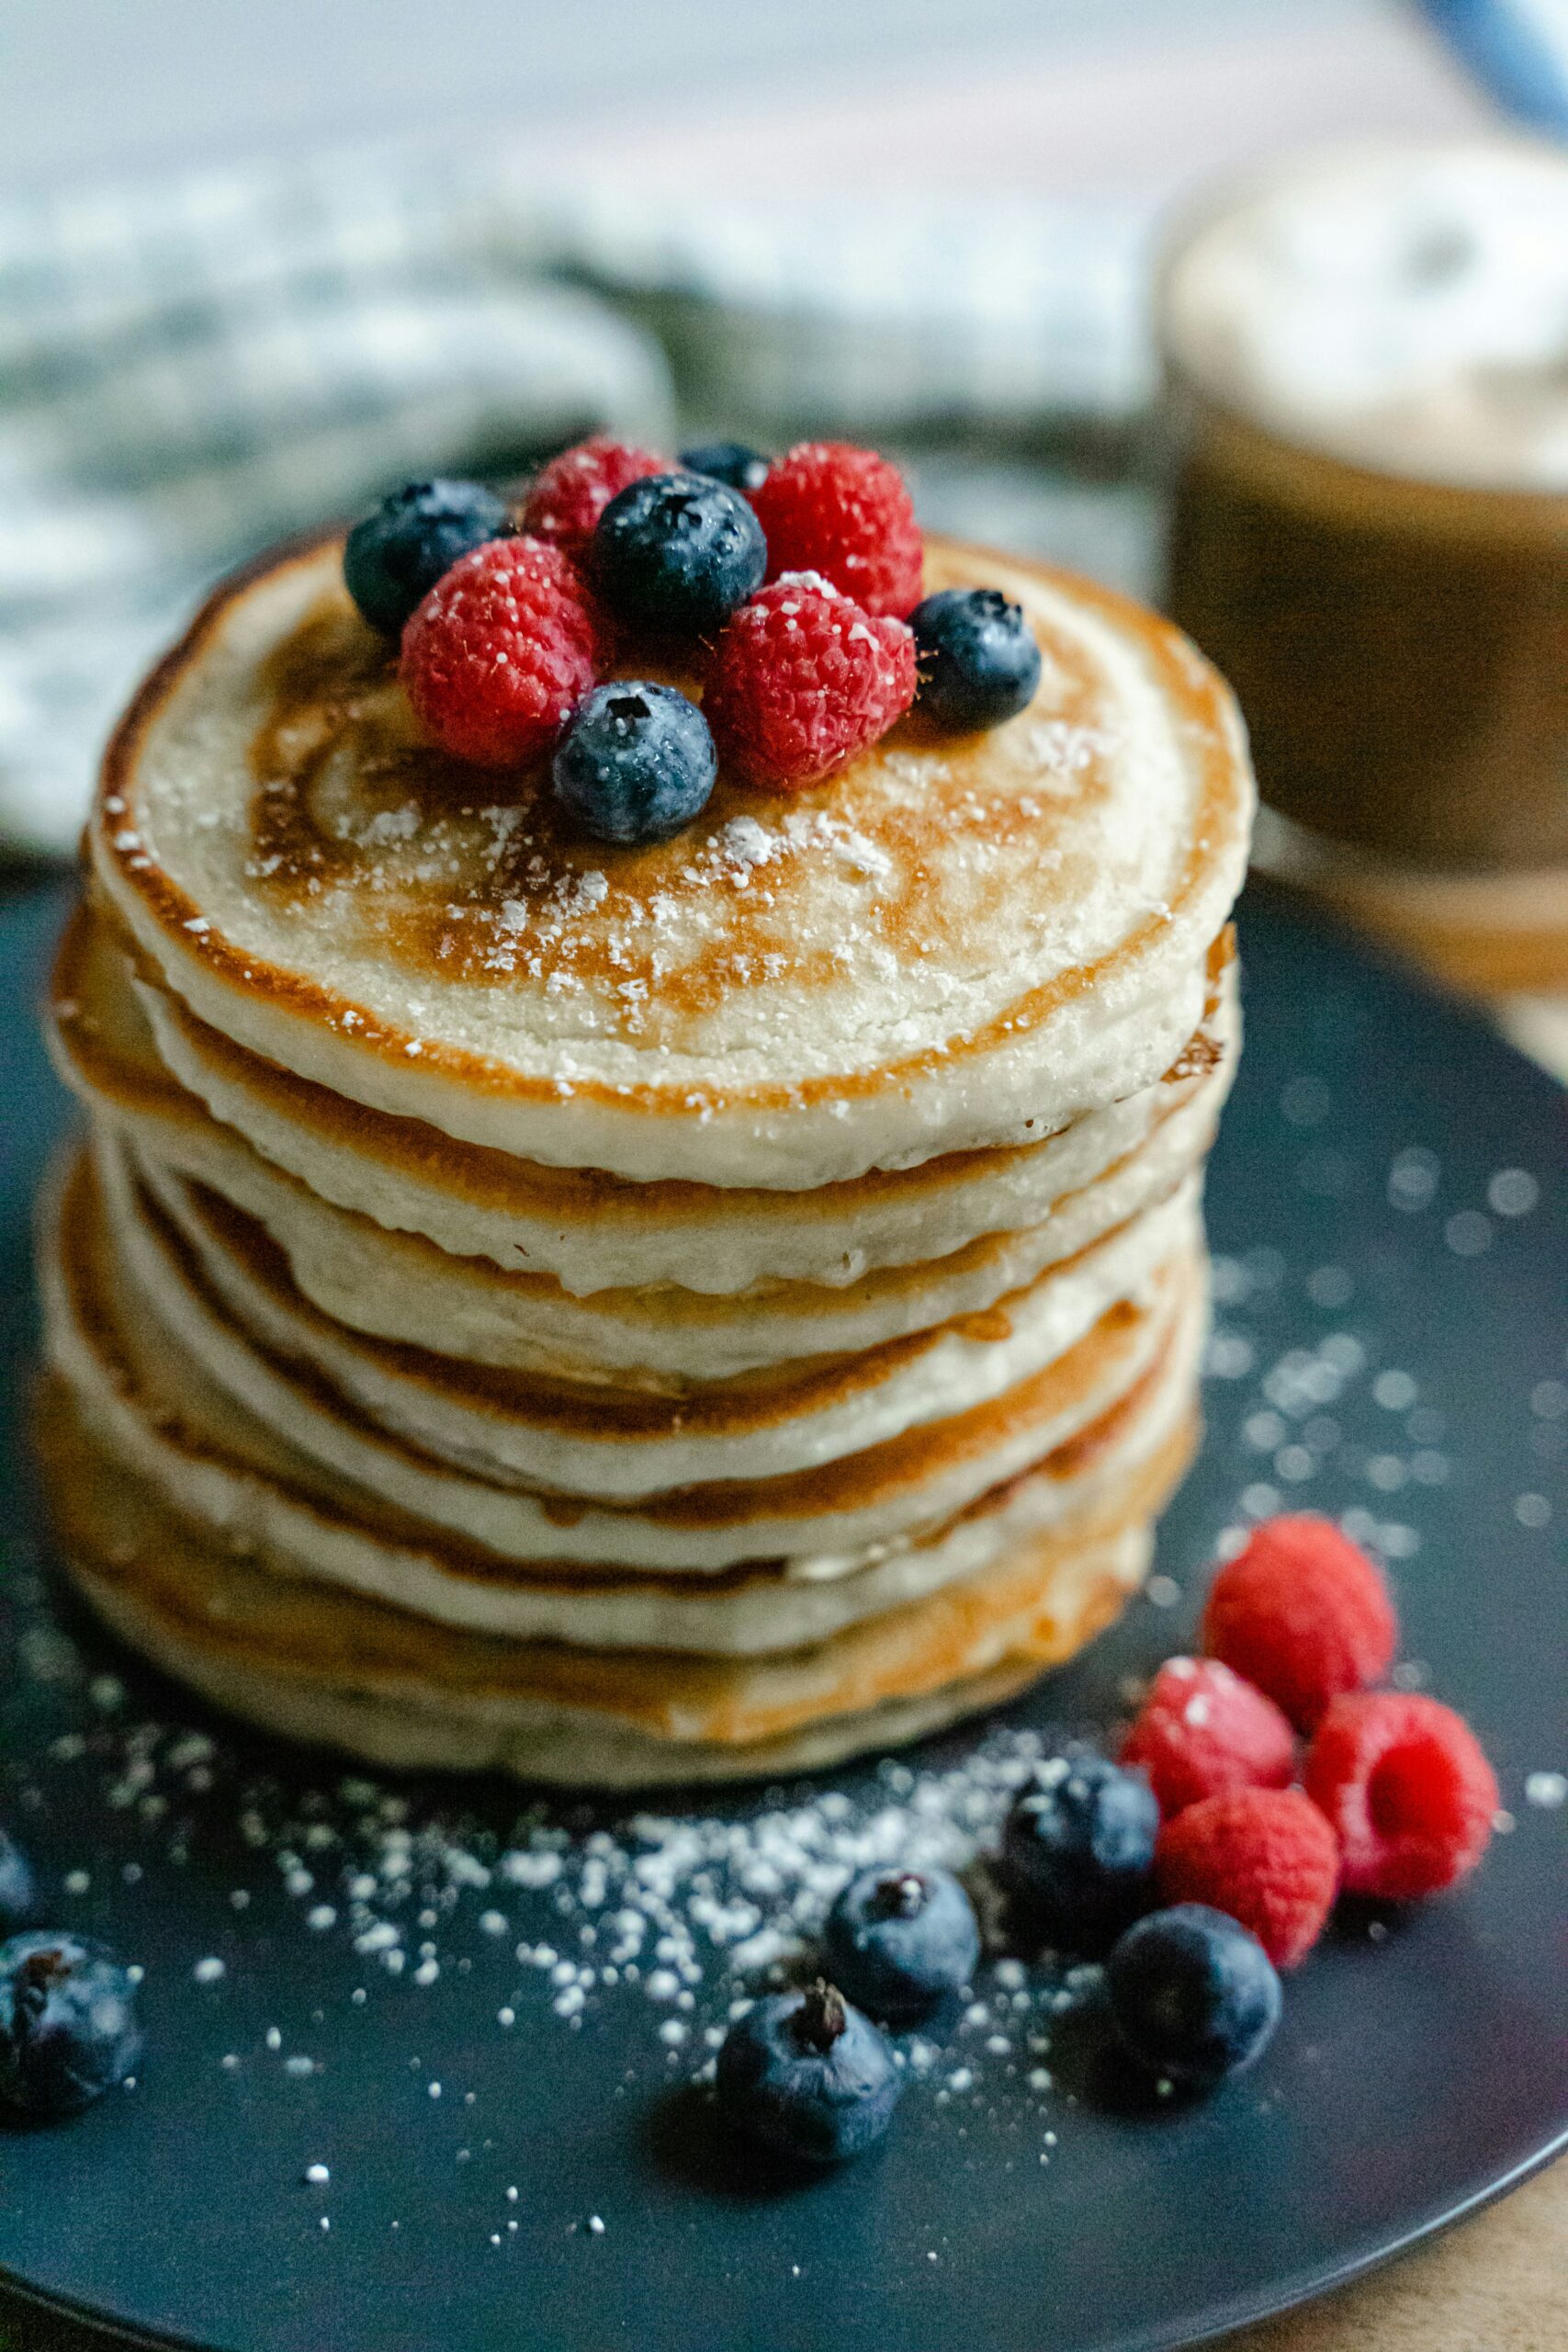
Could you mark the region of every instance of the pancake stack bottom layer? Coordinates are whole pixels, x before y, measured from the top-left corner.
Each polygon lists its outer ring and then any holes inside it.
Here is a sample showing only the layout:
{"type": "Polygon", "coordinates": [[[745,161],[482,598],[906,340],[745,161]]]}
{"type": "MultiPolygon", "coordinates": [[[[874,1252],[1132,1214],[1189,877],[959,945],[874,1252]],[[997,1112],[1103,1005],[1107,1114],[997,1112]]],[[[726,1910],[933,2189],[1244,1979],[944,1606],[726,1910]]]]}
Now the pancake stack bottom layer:
{"type": "Polygon", "coordinates": [[[574,838],[532,784],[465,771],[416,740],[387,653],[346,602],[335,544],[271,562],[220,594],[138,698],[111,748],[90,837],[92,883],[60,949],[50,1017],[56,1064],[86,1109],[89,1134],[39,1212],[47,1363],[39,1437],[65,1561],[90,1604],[132,1646],[233,1713],[390,1766],[486,1768],[586,1786],[768,1775],[899,1742],[1010,1695],[1113,1619],[1147,1568],[1154,1521],[1190,1458],[1206,1307],[1201,1173],[1239,1046],[1230,903],[1244,867],[1251,782],[1229,696],[1182,639],[1136,608],[1050,572],[932,542],[927,587],[997,585],[1024,605],[1045,657],[1035,705],[987,737],[938,739],[915,718],[825,786],[784,800],[727,783],[688,833],[652,850],[609,851],[574,838]]]}

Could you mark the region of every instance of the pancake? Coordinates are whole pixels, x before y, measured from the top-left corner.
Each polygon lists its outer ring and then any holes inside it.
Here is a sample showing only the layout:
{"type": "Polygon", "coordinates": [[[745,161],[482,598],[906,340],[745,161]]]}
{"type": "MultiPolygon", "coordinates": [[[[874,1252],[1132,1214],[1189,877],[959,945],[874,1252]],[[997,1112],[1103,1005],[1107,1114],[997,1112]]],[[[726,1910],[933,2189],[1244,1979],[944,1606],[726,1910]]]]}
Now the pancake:
{"type": "Polygon", "coordinates": [[[703,823],[671,842],[609,857],[565,831],[549,797],[476,775],[418,742],[386,651],[348,604],[336,540],[265,564],[220,592],[134,702],[111,747],[89,836],[94,875],[142,954],[195,1017],[253,1055],[360,1105],[531,1161],[702,1184],[807,1190],[951,1153],[1036,1140],[1156,1080],[1200,1023],[1208,956],[1244,869],[1252,791],[1240,726],[1226,689],[1182,637],[1138,607],[1063,574],[933,541],[926,586],[989,585],[1021,602],[1043,650],[1043,681],[1031,708],[983,738],[944,738],[915,716],[825,786],[780,800],[722,777],[703,823]]]}
{"type": "MultiPolygon", "coordinates": [[[[997,587],[1021,604],[1043,656],[1032,707],[988,733],[944,734],[919,709],[821,786],[776,795],[720,776],[705,816],[673,842],[615,850],[570,833],[539,772],[477,772],[421,741],[389,650],[348,603],[337,540],[269,558],[220,591],[136,699],[111,744],[87,841],[90,888],[57,956],[50,1046],[90,1133],[42,1200],[40,1448],[63,1556],[86,1601],[131,1645],[238,1715],[389,1765],[492,1769],[586,1787],[773,1774],[901,1742],[1009,1696],[1111,1623],[1148,1566],[1152,1524],[1192,1455],[1207,1298],[1201,1170],[1240,1046],[1237,974],[1227,911],[1244,864],[1253,787],[1229,692],[1181,637],[1152,616],[1066,574],[931,541],[926,585],[997,587]]],[[[627,639],[620,673],[700,684],[627,639]]]]}
{"type": "Polygon", "coordinates": [[[999,1400],[807,1473],[694,1487],[635,1508],[576,1503],[460,1474],[384,1430],[246,1339],[171,1254],[160,1259],[156,1286],[137,1283],[135,1267],[111,1245],[92,1166],[77,1162],[57,1205],[46,1203],[41,1257],[47,1356],[73,1388],[109,1418],[125,1394],[127,1348],[137,1351],[137,1380],[145,1385],[163,1364],[183,1364],[224,1394],[244,1421],[361,1494],[503,1559],[706,1576],[743,1562],[779,1557],[850,1566],[869,1547],[939,1527],[987,1493],[1052,1454],[1063,1469],[1103,1446],[1110,1419],[1153,1371],[1201,1296],[1190,1248],[1153,1279],[1148,1305],[1120,1301],[1063,1357],[999,1400]],[[199,1350],[186,1336],[205,1322],[199,1350]],[[170,1298],[179,1301],[179,1328],[170,1317],[170,1298]]]}
{"type": "Polygon", "coordinates": [[[1054,1532],[1066,1535],[1158,1508],[1190,1452],[1193,1374],[1202,1316],[1192,1309],[1150,1371],[1090,1430],[919,1539],[872,1547],[861,1556],[754,1561],[711,1577],[656,1576],[547,1561],[521,1566],[446,1534],[323,1469],[250,1417],[138,1312],[115,1283],[112,1269],[95,1295],[96,1316],[51,1350],[83,1429],[181,1516],[288,1576],[322,1577],[446,1623],[512,1638],[556,1638],[588,1644],[750,1655],[795,1646],[990,1569],[1021,1542],[1054,1532]]]}
{"type": "Polygon", "coordinates": [[[1072,1653],[1118,1612],[1145,1567],[1149,1543],[1144,1521],[1076,1546],[1025,1545],[1007,1569],[856,1626],[831,1640],[759,1661],[605,1652],[543,1643],[503,1642],[440,1626],[325,1584],[288,1579],[212,1541],[164,1506],[81,1427],[62,1389],[51,1385],[41,1399],[39,1438],[62,1552],[82,1595],[124,1639],[222,1706],[296,1737],[330,1742],[382,1763],[510,1770],[529,1778],[607,1786],[771,1773],[897,1743],[1000,1699],[1072,1653]]]}
{"type": "Polygon", "coordinates": [[[1117,1300],[1137,1295],[1152,1272],[1198,1235],[1197,1179],[1189,1179],[1165,1201],[990,1310],[894,1343],[667,1394],[558,1380],[468,1363],[421,1347],[367,1340],[320,1314],[294,1285],[285,1260],[253,1219],[189,1187],[138,1187],[112,1145],[100,1152],[100,1175],[118,1249],[184,1340],[205,1361],[211,1314],[181,1315],[184,1288],[169,1261],[186,1251],[201,1291],[264,1352],[308,1367],[355,1411],[440,1459],[491,1478],[599,1500],[635,1500],[714,1479],[751,1480],[813,1468],[1003,1395],[1068,1351],[1117,1300]]]}
{"type": "MultiPolygon", "coordinates": [[[[991,1257],[945,1263],[986,1238],[1032,1231],[1069,1212],[1078,1227],[1061,1252],[1082,1245],[1102,1179],[1117,1176],[1122,1202],[1106,1221],[1132,1213],[1141,1185],[1154,1197],[1204,1144],[1231,1080],[1239,1028],[1233,937],[1227,928],[1211,949],[1203,1019],[1158,1080],[1032,1147],[954,1155],[802,1193],[622,1181],[591,1170],[555,1170],[454,1141],[422,1123],[366,1111],[231,1046],[146,978],[109,920],[84,911],[66,933],[54,974],[51,1037],[61,1075],[89,1102],[131,1126],[151,1151],[260,1215],[285,1249],[297,1230],[316,1259],[355,1258],[356,1235],[323,1215],[334,1204],[372,1227],[432,1240],[444,1261],[481,1257],[510,1272],[555,1277],[513,1287],[511,1311],[533,1336],[580,1331],[582,1360],[703,1373],[708,1347],[752,1348],[751,1363],[868,1343],[985,1305],[1043,1264],[1014,1262],[984,1296],[991,1257]],[[813,1328],[840,1306],[820,1290],[850,1287],[840,1339],[813,1328]],[[866,1283],[871,1272],[919,1268],[908,1283],[866,1283]],[[728,1302],[760,1289],[768,1303],[747,1296],[756,1333],[728,1302]],[[657,1287],[657,1297],[602,1298],[603,1291],[657,1287]],[[259,1169],[235,1148],[242,1135],[255,1147],[259,1169]],[[593,1298],[593,1315],[570,1313],[581,1296],[593,1298]]],[[[355,1261],[337,1288],[363,1295],[355,1261]]],[[[428,1271],[430,1256],[410,1251],[412,1279],[428,1271]]]]}

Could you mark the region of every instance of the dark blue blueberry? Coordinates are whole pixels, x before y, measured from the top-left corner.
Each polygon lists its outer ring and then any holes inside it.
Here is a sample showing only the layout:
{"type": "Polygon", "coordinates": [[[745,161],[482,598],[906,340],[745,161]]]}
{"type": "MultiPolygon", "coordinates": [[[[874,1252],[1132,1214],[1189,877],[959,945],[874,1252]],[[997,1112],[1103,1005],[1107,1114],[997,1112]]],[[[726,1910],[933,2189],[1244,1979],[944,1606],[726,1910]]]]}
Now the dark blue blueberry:
{"type": "Polygon", "coordinates": [[[136,2064],[141,2046],[132,1984],[127,1971],[104,1946],[66,1932],[34,1931],[15,1936],[0,1946],[0,2103],[41,2119],[73,2113],[123,2080],[136,2064]]]}
{"type": "Polygon", "coordinates": [[[1193,2088],[1207,2087],[1251,2064],[1269,2042],[1281,2016],[1280,1979],[1257,1938],[1233,1918],[1205,1905],[1187,1904],[1150,1914],[1124,1932],[1106,1962],[1106,1990],[1116,2029],[1133,2056],[1155,2074],[1193,2088]]]}
{"type": "Polygon", "coordinates": [[[884,1866],[861,1872],[841,1893],[828,1917],[824,1933],[824,1958],[830,1974],[854,2000],[876,2016],[897,2018],[919,2015],[945,1995],[969,1984],[980,1953],[980,1936],[973,1906],[963,1886],[950,1872],[938,1869],[915,1870],[884,1866]]]}
{"type": "Polygon", "coordinates": [[[764,1997],[731,2027],[717,2058],[716,2090],[721,2109],[734,2125],[777,2154],[817,2164],[833,2164],[863,2153],[886,2131],[902,2084],[889,2043],[874,2025],[829,1985],[820,1982],[814,1988],[764,1997]]]}
{"type": "Polygon", "coordinates": [[[962,732],[995,727],[1023,710],[1037,690],[1042,668],[1040,650],[1021,607],[995,590],[944,590],[922,601],[909,618],[915,639],[919,705],[943,726],[962,732]]]}
{"type": "Polygon", "coordinates": [[[9,1933],[32,1919],[37,1910],[37,1891],[32,1871],[23,1852],[5,1831],[0,1828],[0,1933],[9,1933]]]}
{"type": "Polygon", "coordinates": [[[768,555],[761,526],[746,498],[722,482],[697,475],[675,473],[651,476],[632,483],[609,503],[600,519],[592,544],[595,574],[604,597],[615,614],[634,626],[663,633],[697,634],[713,631],[762,583],[768,555]]]}
{"type": "Polygon", "coordinates": [[[389,637],[397,637],[423,597],[459,558],[484,542],[510,534],[515,527],[505,503],[480,484],[460,481],[434,480],[406,484],[350,530],[344,549],[344,574],[348,592],[367,622],[389,637]]]}
{"type": "Polygon", "coordinates": [[[688,471],[718,481],[745,494],[756,490],[766,478],[771,462],[767,457],[750,446],[733,441],[716,441],[688,448],[680,452],[680,465],[688,471]]]}
{"type": "Polygon", "coordinates": [[[1069,1946],[1088,1944],[1125,1924],[1147,1895],[1159,1816],[1158,1805],[1144,1775],[1091,1755],[1057,1757],[1041,1763],[1013,1803],[1003,1830],[1003,1856],[1012,1886],[1049,1932],[1069,1946]]]}
{"type": "Polygon", "coordinates": [[[576,708],[555,751],[552,770],[556,797],[579,823],[597,839],[626,845],[666,840],[690,822],[708,801],[716,776],[717,760],[712,735],[701,709],[675,688],[656,683],[615,681],[593,689],[576,708]]]}

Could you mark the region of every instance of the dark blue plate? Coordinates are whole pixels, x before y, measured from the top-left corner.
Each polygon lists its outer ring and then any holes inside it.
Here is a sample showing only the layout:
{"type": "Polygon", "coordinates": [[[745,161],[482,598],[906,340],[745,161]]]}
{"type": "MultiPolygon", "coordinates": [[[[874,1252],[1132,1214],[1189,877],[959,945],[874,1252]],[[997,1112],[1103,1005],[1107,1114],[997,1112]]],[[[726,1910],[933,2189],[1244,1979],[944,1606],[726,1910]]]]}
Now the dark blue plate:
{"type": "Polygon", "coordinates": [[[1561,2141],[1568,2114],[1561,1793],[1567,1236],[1562,1096],[1482,1026],[1266,899],[1244,911],[1249,1043],[1210,1184],[1219,1294],[1203,1458],[1163,1526],[1156,1595],[1077,1668],[1000,1717],[892,1764],[714,1804],[527,1809],[512,1788],[381,1788],[229,1730],[53,1610],[39,1549],[25,1450],[28,1200],[61,1110],[28,1019],[57,899],[32,898],[0,916],[0,1050],[6,1056],[0,1210],[9,1366],[4,1815],[38,1858],[56,1916],[107,1936],[145,1967],[145,2077],[66,2128],[0,2134],[0,2266],[17,2289],[147,2335],[243,2352],[462,2352],[491,2344],[516,2352],[1154,2352],[1275,2311],[1382,2258],[1514,2181],[1561,2141]],[[1467,1892],[1407,1916],[1348,1919],[1289,1985],[1284,2026],[1258,2070],[1204,2105],[1141,2107],[1104,2072],[1076,1987],[1043,1966],[987,1965],[973,2015],[946,2018],[908,2054],[914,2080],[881,2153],[810,2185],[771,2178],[720,2141],[696,2077],[733,1996],[762,1977],[782,1921],[809,1922],[848,1852],[988,1833],[1039,1729],[1106,1723],[1135,1676],[1182,1640],[1217,1539],[1283,1502],[1339,1512],[1389,1556],[1404,1615],[1404,1676],[1462,1707],[1496,1760],[1512,1824],[1467,1892]]]}

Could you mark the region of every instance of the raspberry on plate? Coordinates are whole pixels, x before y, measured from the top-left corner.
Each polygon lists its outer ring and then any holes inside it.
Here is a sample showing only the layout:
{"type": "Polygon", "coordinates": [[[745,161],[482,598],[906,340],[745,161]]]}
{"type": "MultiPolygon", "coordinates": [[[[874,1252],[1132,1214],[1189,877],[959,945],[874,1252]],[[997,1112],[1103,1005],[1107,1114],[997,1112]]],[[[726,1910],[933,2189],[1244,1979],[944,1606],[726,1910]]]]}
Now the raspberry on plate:
{"type": "Polygon", "coordinates": [[[1310,1731],[1334,1697],[1376,1683],[1386,1672],[1397,1645],[1397,1620],[1384,1581],[1372,1561],[1328,1520],[1311,1513],[1279,1517],[1258,1525],[1243,1550],[1219,1570],[1210,1589],[1201,1626],[1203,1648],[1268,1693],[1303,1731],[1310,1731]]]}
{"type": "Polygon", "coordinates": [[[1304,1792],[1326,1816],[1341,1845],[1343,1889],[1352,1894],[1392,1899],[1416,1898],[1451,1886],[1475,1868],[1488,1844],[1500,1797],[1494,1771],[1470,1728],[1455,1712],[1423,1694],[1360,1693],[1338,1697],[1326,1711],[1309,1748],[1303,1770],[1304,1792]]]}
{"type": "Polygon", "coordinates": [[[1333,1905],[1339,1875],[1339,1853],[1334,1832],[1319,1809],[1297,1789],[1247,1788],[1206,1798],[1189,1806],[1161,1828],[1156,1849],[1156,1872],[1161,1894],[1169,1904],[1202,1903],[1236,1919],[1253,1933],[1278,1969],[1295,1966],[1318,1939],[1333,1905]]]}
{"type": "Polygon", "coordinates": [[[745,782],[790,789],[818,781],[880,738],[913,700],[916,684],[913,639],[899,621],[872,616],[818,575],[789,574],[764,589],[731,617],[717,639],[703,705],[723,759],[745,782]]]}
{"type": "Polygon", "coordinates": [[[639,479],[668,470],[667,458],[600,435],[570,447],[547,463],[535,479],[522,512],[522,528],[531,536],[554,542],[570,551],[579,550],[592,536],[605,506],[623,490],[639,479]]]}
{"type": "Polygon", "coordinates": [[[460,759],[491,768],[520,764],[541,756],[593,681],[604,650],[603,625],[579,573],[560,549],[531,537],[510,537],[483,544],[454,565],[421,604],[403,632],[400,673],[416,716],[435,744],[460,759]]]}
{"type": "Polygon", "coordinates": [[[1121,1749],[1120,1762],[1144,1768],[1167,1818],[1204,1798],[1242,1787],[1285,1787],[1294,1775],[1295,1744],[1290,1723],[1269,1699],[1218,1661],[1178,1657],[1162,1666],[1121,1749]]]}
{"type": "Polygon", "coordinates": [[[750,496],[768,540],[770,580],[799,570],[818,571],[871,615],[908,616],[921,596],[924,550],[908,491],[898,470],[875,452],[845,444],[816,442],[797,445],[780,459],[750,496]]]}

